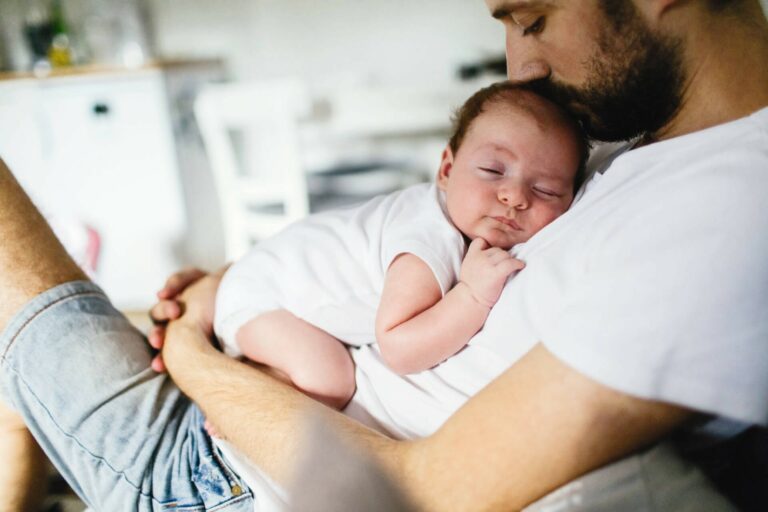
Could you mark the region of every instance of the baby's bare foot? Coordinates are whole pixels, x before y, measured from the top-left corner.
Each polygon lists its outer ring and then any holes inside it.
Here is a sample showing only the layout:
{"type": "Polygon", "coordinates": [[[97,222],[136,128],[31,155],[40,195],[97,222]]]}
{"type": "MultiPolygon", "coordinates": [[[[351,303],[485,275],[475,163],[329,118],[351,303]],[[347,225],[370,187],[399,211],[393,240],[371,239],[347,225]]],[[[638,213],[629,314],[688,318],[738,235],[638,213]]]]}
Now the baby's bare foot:
{"type": "Polygon", "coordinates": [[[221,437],[218,431],[215,427],[210,421],[206,419],[204,423],[204,428],[209,435],[210,437],[217,438],[221,438],[221,437]]]}

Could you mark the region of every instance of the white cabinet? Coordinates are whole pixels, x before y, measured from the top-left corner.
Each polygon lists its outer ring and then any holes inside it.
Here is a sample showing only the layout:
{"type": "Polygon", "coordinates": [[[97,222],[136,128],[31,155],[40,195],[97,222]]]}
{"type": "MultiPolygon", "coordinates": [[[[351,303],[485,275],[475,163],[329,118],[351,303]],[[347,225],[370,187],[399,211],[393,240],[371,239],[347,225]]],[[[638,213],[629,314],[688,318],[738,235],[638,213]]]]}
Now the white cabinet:
{"type": "Polygon", "coordinates": [[[136,72],[51,78],[44,80],[12,80],[0,82],[0,153],[45,214],[81,220],[98,231],[103,242],[96,279],[120,309],[144,309],[153,301],[153,293],[170,273],[182,264],[180,253],[186,226],[173,136],[162,70],[148,69],[136,72]]]}

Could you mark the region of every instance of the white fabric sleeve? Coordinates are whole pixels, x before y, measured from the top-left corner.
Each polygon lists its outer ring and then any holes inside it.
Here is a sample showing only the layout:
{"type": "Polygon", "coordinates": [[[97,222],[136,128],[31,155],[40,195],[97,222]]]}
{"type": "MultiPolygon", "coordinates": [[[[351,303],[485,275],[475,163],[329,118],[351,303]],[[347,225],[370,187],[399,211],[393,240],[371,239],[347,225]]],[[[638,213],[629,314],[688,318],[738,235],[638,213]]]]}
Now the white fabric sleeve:
{"type": "MultiPolygon", "coordinates": [[[[439,285],[443,296],[453,287],[457,279],[465,250],[465,244],[461,234],[445,217],[436,198],[430,196],[416,216],[408,217],[401,215],[400,221],[387,227],[382,235],[382,266],[385,273],[395,258],[400,254],[411,253],[426,263],[433,273],[439,285]]],[[[434,194],[435,190],[431,189],[429,194],[434,194]]]]}
{"type": "Polygon", "coordinates": [[[716,159],[712,169],[696,169],[677,183],[655,183],[656,200],[626,206],[631,214],[618,212],[614,221],[609,217],[586,242],[589,253],[581,277],[564,288],[559,316],[538,325],[540,339],[554,355],[583,373],[612,388],[640,397],[662,400],[740,420],[764,424],[768,422],[768,217],[765,211],[766,168],[755,167],[750,171],[741,170],[741,180],[722,180],[723,173],[737,170],[741,162],[716,159]]]}
{"type": "Polygon", "coordinates": [[[420,259],[429,267],[438,283],[443,297],[454,286],[458,273],[454,271],[450,262],[453,256],[450,251],[447,251],[442,248],[429,245],[423,241],[412,239],[398,240],[399,243],[388,251],[383,261],[385,270],[388,269],[394,259],[401,254],[412,254],[420,259]]]}
{"type": "Polygon", "coordinates": [[[214,321],[214,331],[221,344],[223,351],[231,357],[240,357],[244,355],[236,342],[236,334],[243,325],[263,312],[281,308],[276,299],[278,293],[276,285],[271,278],[272,276],[256,249],[252,249],[246,256],[232,265],[226,272],[221,281],[216,295],[214,321]]]}

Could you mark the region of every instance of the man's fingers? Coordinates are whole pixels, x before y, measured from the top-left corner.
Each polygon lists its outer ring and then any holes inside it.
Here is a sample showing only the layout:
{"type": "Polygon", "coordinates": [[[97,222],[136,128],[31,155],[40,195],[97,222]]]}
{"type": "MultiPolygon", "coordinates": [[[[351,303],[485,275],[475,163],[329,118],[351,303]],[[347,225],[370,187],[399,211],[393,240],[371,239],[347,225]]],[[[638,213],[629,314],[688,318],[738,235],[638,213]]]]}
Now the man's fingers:
{"type": "Polygon", "coordinates": [[[170,299],[174,297],[184,290],[190,284],[196,281],[207,274],[205,271],[197,268],[189,268],[180,271],[170,276],[167,280],[163,288],[157,292],[157,297],[160,299],[170,299]]]}
{"type": "Polygon", "coordinates": [[[165,327],[161,325],[157,325],[152,327],[147,336],[148,342],[153,348],[157,350],[161,350],[163,346],[164,342],[165,334],[165,327]]]}
{"type": "Polygon", "coordinates": [[[158,298],[169,298],[174,296],[180,292],[185,287],[189,279],[189,275],[196,269],[184,269],[171,275],[166,281],[163,288],[158,293],[158,298]],[[160,297],[161,294],[165,296],[160,297]]]}
{"type": "Polygon", "coordinates": [[[162,356],[159,354],[155,356],[151,362],[151,369],[158,373],[166,373],[166,368],[162,356]]]}
{"type": "Polygon", "coordinates": [[[162,300],[153,306],[150,311],[150,317],[154,323],[163,323],[180,317],[182,309],[180,305],[175,300],[162,300]]]}

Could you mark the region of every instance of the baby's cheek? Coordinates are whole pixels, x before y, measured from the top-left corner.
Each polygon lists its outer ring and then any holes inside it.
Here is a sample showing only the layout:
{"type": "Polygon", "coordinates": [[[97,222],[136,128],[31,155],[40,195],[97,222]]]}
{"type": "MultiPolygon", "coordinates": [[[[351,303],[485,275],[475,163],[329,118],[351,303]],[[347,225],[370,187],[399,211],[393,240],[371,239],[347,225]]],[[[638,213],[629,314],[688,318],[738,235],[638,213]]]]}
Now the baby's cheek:
{"type": "Polygon", "coordinates": [[[536,226],[536,231],[542,229],[551,222],[561,215],[565,210],[559,207],[555,208],[549,207],[551,208],[542,208],[534,214],[534,220],[533,224],[536,226]]]}

